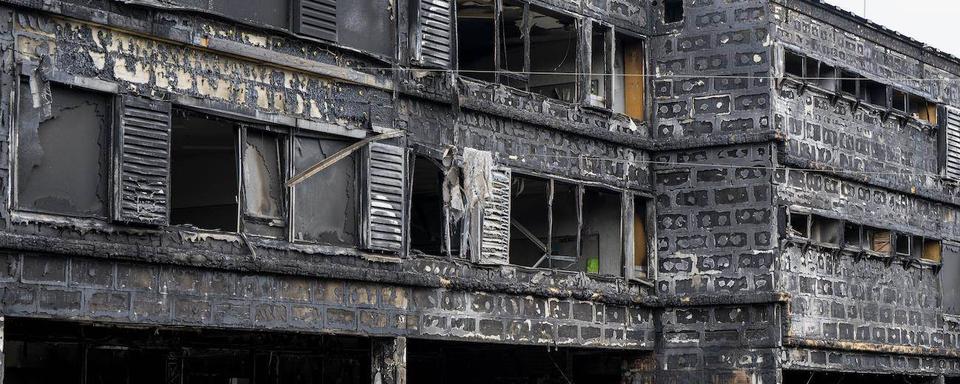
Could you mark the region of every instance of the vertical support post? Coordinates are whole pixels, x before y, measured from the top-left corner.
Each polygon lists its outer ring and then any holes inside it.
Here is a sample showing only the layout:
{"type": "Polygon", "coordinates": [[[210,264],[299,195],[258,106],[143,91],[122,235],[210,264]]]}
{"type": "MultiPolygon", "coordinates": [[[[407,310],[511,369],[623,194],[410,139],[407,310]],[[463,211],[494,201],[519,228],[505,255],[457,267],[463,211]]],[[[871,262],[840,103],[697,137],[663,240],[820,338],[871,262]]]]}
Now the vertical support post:
{"type": "Polygon", "coordinates": [[[371,342],[371,383],[376,384],[406,384],[406,337],[397,337],[395,338],[373,338],[371,342]]]}

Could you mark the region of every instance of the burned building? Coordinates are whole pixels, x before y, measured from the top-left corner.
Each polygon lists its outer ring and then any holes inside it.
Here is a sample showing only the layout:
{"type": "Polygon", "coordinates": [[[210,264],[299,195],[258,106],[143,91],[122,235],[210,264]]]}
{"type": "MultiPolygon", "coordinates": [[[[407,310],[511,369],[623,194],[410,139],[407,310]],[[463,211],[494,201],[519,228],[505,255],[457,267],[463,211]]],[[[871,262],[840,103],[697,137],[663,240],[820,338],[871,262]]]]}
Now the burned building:
{"type": "Polygon", "coordinates": [[[826,4],[810,0],[7,0],[0,4],[0,183],[6,191],[0,214],[1,377],[10,383],[666,383],[960,382],[960,222],[960,60],[826,4]]]}

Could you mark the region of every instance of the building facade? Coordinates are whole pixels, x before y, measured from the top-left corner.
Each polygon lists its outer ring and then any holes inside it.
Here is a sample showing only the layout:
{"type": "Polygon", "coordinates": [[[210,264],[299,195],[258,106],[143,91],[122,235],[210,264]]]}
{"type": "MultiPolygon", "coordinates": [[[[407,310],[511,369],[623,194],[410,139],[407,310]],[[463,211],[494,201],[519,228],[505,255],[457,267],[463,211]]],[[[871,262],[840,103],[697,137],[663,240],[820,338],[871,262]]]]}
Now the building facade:
{"type": "Polygon", "coordinates": [[[6,0],[0,4],[0,183],[5,190],[0,216],[3,379],[8,383],[630,383],[750,383],[885,382],[946,383],[960,381],[960,283],[960,188],[960,60],[828,5],[808,0],[285,0],[253,2],[218,0],[6,0]]]}

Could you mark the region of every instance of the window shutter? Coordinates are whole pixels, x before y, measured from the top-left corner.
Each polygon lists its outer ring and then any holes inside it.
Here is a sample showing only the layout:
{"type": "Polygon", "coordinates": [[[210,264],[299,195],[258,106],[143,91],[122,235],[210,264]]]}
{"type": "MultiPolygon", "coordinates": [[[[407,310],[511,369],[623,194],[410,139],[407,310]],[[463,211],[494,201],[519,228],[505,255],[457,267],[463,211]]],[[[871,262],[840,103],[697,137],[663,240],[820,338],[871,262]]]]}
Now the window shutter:
{"type": "Polygon", "coordinates": [[[337,42],[337,0],[296,0],[296,5],[294,15],[293,25],[295,33],[305,36],[333,42],[337,42]]]}
{"type": "Polygon", "coordinates": [[[481,210],[478,262],[482,264],[509,264],[509,247],[511,219],[510,215],[511,201],[511,172],[509,168],[493,168],[492,173],[492,187],[489,197],[482,203],[481,210]]]}
{"type": "Polygon", "coordinates": [[[944,173],[946,177],[956,180],[960,180],[960,110],[949,108],[947,110],[947,117],[945,127],[945,162],[944,173]]]}
{"type": "Polygon", "coordinates": [[[419,33],[414,55],[415,59],[419,64],[444,68],[449,68],[451,63],[451,0],[419,0],[419,6],[415,9],[418,13],[416,17],[419,25],[419,33]]]}
{"type": "Polygon", "coordinates": [[[366,193],[367,199],[365,210],[366,216],[365,244],[371,249],[387,251],[400,251],[403,246],[405,220],[404,215],[405,156],[403,148],[386,144],[374,142],[368,145],[368,159],[366,163],[367,179],[366,193]]]}
{"type": "Polygon", "coordinates": [[[119,97],[119,105],[117,129],[117,148],[113,213],[114,220],[122,222],[155,225],[166,225],[168,220],[169,167],[171,110],[171,103],[124,95],[119,97]]]}

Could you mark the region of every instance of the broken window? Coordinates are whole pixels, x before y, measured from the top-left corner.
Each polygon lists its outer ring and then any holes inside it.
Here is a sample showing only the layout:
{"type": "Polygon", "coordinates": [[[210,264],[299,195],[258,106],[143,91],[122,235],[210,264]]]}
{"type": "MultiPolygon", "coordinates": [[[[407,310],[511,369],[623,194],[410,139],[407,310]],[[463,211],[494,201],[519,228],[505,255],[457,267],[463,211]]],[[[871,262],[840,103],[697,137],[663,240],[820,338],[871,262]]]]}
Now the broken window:
{"type": "Polygon", "coordinates": [[[519,175],[515,173],[511,182],[511,220],[510,263],[515,265],[532,266],[539,266],[550,253],[548,248],[550,225],[550,180],[519,175]]]}
{"type": "Polygon", "coordinates": [[[633,235],[634,257],[634,269],[636,277],[647,277],[649,260],[646,224],[647,212],[647,200],[636,196],[634,199],[633,235]]]}
{"type": "Polygon", "coordinates": [[[785,50],[784,55],[784,72],[788,75],[793,76],[797,78],[804,78],[805,74],[805,70],[804,57],[797,54],[789,50],[785,50]]]}
{"type": "Polygon", "coordinates": [[[684,18],[684,13],[683,0],[664,0],[663,4],[664,8],[664,23],[673,23],[682,21],[684,18]]]}
{"type": "Polygon", "coordinates": [[[907,112],[908,98],[907,94],[897,89],[893,89],[892,103],[891,107],[893,110],[905,113],[907,112]]]}
{"type": "MultiPolygon", "coordinates": [[[[304,36],[336,43],[367,52],[376,53],[385,57],[394,57],[396,36],[395,24],[392,6],[387,6],[386,2],[371,0],[296,0],[293,14],[293,32],[304,36]]],[[[273,4],[271,2],[250,2],[255,3],[273,4]]]]}
{"type": "MultiPolygon", "coordinates": [[[[414,160],[410,214],[411,249],[432,255],[439,255],[444,254],[445,244],[444,226],[447,221],[445,214],[442,189],[444,176],[442,169],[437,160],[424,156],[415,156],[414,160]]],[[[459,247],[459,241],[455,241],[455,245],[459,247]]],[[[451,238],[458,240],[460,236],[451,238]]]]}
{"type": "Polygon", "coordinates": [[[579,191],[579,187],[575,184],[554,180],[552,185],[553,191],[553,199],[551,205],[551,219],[550,256],[546,261],[546,267],[567,270],[576,270],[577,266],[580,222],[581,218],[579,191]]]}
{"type": "Polygon", "coordinates": [[[884,108],[888,108],[887,95],[887,86],[878,82],[864,79],[860,81],[859,89],[860,93],[860,98],[865,103],[884,108]]]}
{"type": "Polygon", "coordinates": [[[790,233],[791,235],[802,238],[810,238],[810,215],[800,213],[790,212],[788,218],[788,222],[790,233]]]}
{"type": "Polygon", "coordinates": [[[246,232],[279,238],[286,237],[286,190],[284,183],[286,176],[286,141],[277,133],[245,126],[245,139],[243,147],[244,228],[246,232]]]}
{"type": "Polygon", "coordinates": [[[614,70],[615,76],[612,77],[613,99],[612,107],[614,112],[625,114],[632,118],[640,120],[644,119],[645,103],[645,65],[646,61],[643,40],[634,38],[621,34],[616,34],[614,58],[614,70]]]}
{"type": "Polygon", "coordinates": [[[921,256],[922,259],[936,263],[940,263],[942,260],[942,244],[941,240],[925,238],[923,242],[923,246],[921,256]]]}
{"type": "Polygon", "coordinates": [[[842,70],[841,73],[840,88],[841,92],[851,95],[855,97],[858,96],[858,85],[861,78],[860,76],[852,72],[842,70]]]}
{"type": "Polygon", "coordinates": [[[811,215],[810,239],[814,241],[826,244],[831,244],[840,245],[840,237],[842,229],[840,220],[815,215],[811,215]]]}
{"type": "Polygon", "coordinates": [[[233,122],[210,115],[184,110],[174,110],[172,126],[171,171],[171,224],[190,225],[198,228],[236,232],[238,228],[239,214],[239,185],[237,144],[239,131],[233,122]]]}
{"type": "Polygon", "coordinates": [[[870,250],[876,252],[889,255],[892,250],[893,239],[891,231],[882,229],[864,226],[863,228],[864,240],[869,247],[870,250]]]}
{"type": "Polygon", "coordinates": [[[490,82],[495,82],[495,53],[496,47],[495,8],[495,0],[457,0],[456,6],[457,24],[458,52],[457,62],[459,71],[464,76],[490,82]]]}
{"type": "Polygon", "coordinates": [[[18,209],[29,211],[86,217],[106,218],[108,213],[108,176],[110,172],[110,134],[113,114],[112,97],[106,94],[78,89],[56,84],[50,84],[49,105],[43,105],[42,90],[31,88],[27,79],[21,80],[17,138],[16,205],[18,209]]]}
{"type": "Polygon", "coordinates": [[[526,89],[528,80],[527,61],[526,57],[528,40],[526,31],[527,27],[526,22],[528,9],[526,3],[521,3],[509,0],[502,0],[498,25],[498,34],[497,38],[499,46],[497,54],[499,56],[498,71],[499,83],[520,89],[526,89]]]}
{"type": "Polygon", "coordinates": [[[577,21],[573,17],[537,7],[531,6],[529,11],[530,59],[530,66],[529,87],[531,91],[552,98],[570,102],[575,101],[577,94],[577,59],[579,47],[578,39],[577,21]]]}
{"type": "Polygon", "coordinates": [[[921,120],[932,125],[937,125],[937,105],[922,97],[910,94],[909,97],[909,106],[908,114],[914,118],[921,120]]]}
{"type": "Polygon", "coordinates": [[[912,248],[911,244],[912,240],[912,236],[902,233],[896,233],[894,245],[895,249],[896,256],[910,257],[912,248]]]}
{"type": "MultiPolygon", "coordinates": [[[[837,88],[837,71],[835,67],[826,64],[822,62],[816,61],[817,69],[815,72],[808,72],[808,77],[813,77],[811,80],[812,84],[826,90],[833,91],[837,88]]],[[[809,63],[808,64],[808,68],[810,68],[809,63]]]]}
{"type": "MultiPolygon", "coordinates": [[[[306,179],[293,187],[293,203],[292,208],[293,240],[338,245],[354,246],[358,244],[359,189],[357,184],[358,156],[354,153],[306,179]]],[[[293,138],[292,158],[293,164],[293,174],[297,174],[351,144],[352,140],[327,136],[299,134],[293,138]]]]}
{"type": "Polygon", "coordinates": [[[601,188],[587,187],[584,192],[583,199],[583,220],[581,240],[581,261],[586,263],[585,268],[587,273],[622,276],[623,246],[623,241],[621,220],[622,204],[621,194],[601,188]]]}
{"type": "Polygon", "coordinates": [[[844,246],[849,247],[860,248],[863,246],[862,231],[862,226],[858,224],[849,222],[844,222],[844,246]]]}
{"type": "Polygon", "coordinates": [[[591,38],[590,75],[588,87],[588,104],[596,107],[609,108],[613,100],[613,84],[611,75],[614,71],[613,65],[614,45],[612,28],[596,23],[592,23],[591,38]]]}

